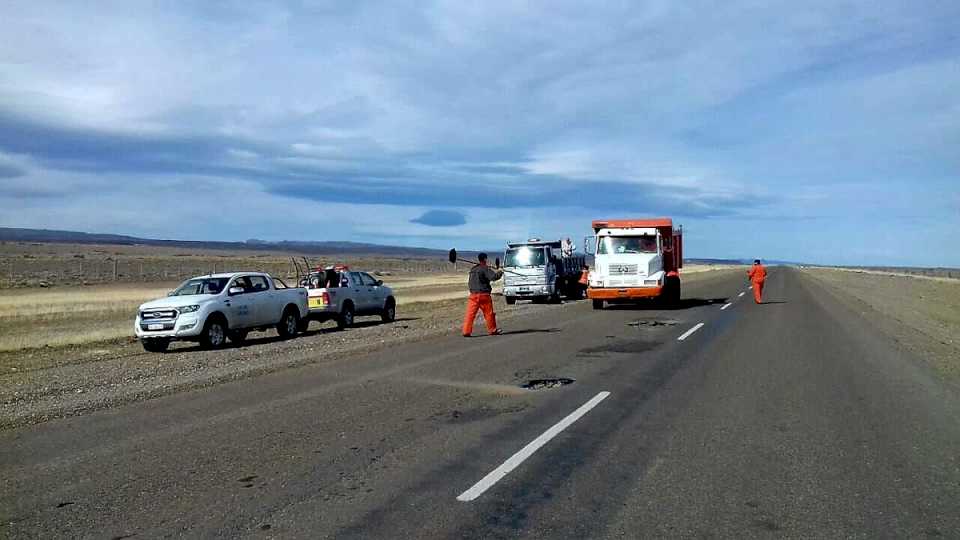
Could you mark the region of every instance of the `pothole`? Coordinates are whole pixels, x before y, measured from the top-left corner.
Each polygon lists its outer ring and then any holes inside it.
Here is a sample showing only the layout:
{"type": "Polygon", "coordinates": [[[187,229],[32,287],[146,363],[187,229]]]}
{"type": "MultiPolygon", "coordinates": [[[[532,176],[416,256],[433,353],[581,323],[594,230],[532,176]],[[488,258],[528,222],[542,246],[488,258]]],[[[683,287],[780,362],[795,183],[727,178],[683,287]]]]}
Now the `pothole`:
{"type": "Polygon", "coordinates": [[[551,389],[571,384],[575,382],[575,380],[570,378],[546,378],[544,379],[537,379],[531,380],[526,383],[521,385],[521,387],[530,390],[538,390],[551,389]]]}
{"type": "Polygon", "coordinates": [[[678,320],[668,319],[643,319],[627,323],[628,326],[637,327],[637,328],[646,327],[671,326],[678,324],[678,320]]]}

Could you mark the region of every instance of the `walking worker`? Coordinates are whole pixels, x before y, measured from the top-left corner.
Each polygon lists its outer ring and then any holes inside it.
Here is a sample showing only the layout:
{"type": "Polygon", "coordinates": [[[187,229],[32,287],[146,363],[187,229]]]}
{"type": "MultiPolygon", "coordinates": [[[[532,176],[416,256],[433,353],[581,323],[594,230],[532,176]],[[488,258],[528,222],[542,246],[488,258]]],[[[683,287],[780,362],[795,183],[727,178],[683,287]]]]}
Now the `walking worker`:
{"type": "Polygon", "coordinates": [[[578,282],[584,289],[588,288],[589,284],[589,265],[583,265],[580,278],[578,282]]]}
{"type": "Polygon", "coordinates": [[[503,272],[500,268],[492,269],[487,265],[487,253],[479,253],[478,258],[479,263],[472,268],[469,274],[469,288],[470,294],[462,329],[463,337],[471,337],[475,319],[478,311],[482,311],[489,335],[498,335],[503,333],[497,325],[492,298],[492,282],[499,280],[503,276],[503,272]]]}
{"type": "Polygon", "coordinates": [[[754,264],[748,272],[748,277],[752,284],[755,302],[757,304],[761,304],[763,287],[766,277],[766,270],[759,259],[755,259],[754,264]]]}

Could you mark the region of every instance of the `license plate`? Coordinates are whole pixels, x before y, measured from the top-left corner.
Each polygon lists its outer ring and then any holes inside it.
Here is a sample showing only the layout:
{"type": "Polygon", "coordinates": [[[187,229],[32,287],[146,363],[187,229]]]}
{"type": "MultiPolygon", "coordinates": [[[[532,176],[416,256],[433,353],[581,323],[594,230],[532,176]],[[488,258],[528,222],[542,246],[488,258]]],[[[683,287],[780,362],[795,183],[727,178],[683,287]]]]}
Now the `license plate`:
{"type": "Polygon", "coordinates": [[[163,324],[149,324],[148,326],[148,330],[163,330],[164,326],[163,324]]]}
{"type": "Polygon", "coordinates": [[[323,299],[314,298],[310,298],[309,303],[309,307],[314,308],[325,307],[326,303],[321,300],[323,299]]]}

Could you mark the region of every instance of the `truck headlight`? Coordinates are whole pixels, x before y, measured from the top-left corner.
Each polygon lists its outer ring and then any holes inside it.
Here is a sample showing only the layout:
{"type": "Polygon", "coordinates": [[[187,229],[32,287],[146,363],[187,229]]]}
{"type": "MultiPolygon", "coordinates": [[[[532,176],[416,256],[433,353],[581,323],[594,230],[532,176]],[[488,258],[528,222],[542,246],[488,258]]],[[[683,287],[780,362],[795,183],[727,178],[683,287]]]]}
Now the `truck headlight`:
{"type": "Polygon", "coordinates": [[[192,313],[198,311],[200,307],[199,305],[187,305],[189,306],[184,306],[180,308],[179,309],[180,313],[192,313]]]}

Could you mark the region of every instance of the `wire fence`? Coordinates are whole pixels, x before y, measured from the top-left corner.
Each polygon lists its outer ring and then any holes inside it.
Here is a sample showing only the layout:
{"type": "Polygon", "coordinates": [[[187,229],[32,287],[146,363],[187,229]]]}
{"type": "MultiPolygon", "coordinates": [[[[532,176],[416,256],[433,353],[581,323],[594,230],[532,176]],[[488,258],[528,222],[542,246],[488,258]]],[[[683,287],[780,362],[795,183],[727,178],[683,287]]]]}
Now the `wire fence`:
{"type": "MultiPolygon", "coordinates": [[[[195,276],[222,272],[251,271],[265,272],[284,279],[294,279],[297,275],[297,269],[291,260],[267,260],[231,258],[204,259],[191,257],[183,260],[134,257],[110,257],[98,259],[89,258],[64,260],[58,259],[7,257],[0,260],[0,288],[33,287],[45,287],[66,284],[98,284],[118,282],[136,283],[181,281],[195,276]]],[[[381,275],[428,274],[456,271],[455,267],[447,262],[423,259],[390,259],[370,258],[346,262],[353,268],[381,275]]],[[[313,268],[343,261],[310,260],[310,264],[313,268]]],[[[305,267],[304,261],[298,261],[301,272],[305,267]]]]}

